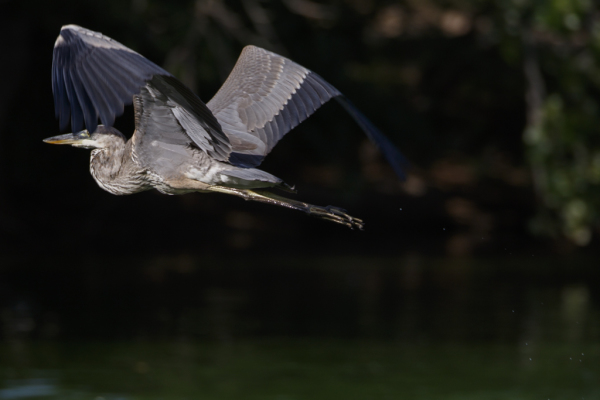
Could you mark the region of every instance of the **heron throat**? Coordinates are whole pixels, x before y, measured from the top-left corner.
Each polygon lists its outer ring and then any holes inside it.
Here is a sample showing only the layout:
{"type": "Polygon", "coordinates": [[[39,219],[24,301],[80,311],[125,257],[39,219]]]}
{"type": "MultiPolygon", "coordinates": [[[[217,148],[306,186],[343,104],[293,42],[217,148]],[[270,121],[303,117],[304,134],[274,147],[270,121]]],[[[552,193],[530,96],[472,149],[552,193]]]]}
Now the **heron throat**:
{"type": "Polygon", "coordinates": [[[143,170],[132,157],[132,150],[130,140],[126,144],[122,141],[118,144],[92,150],[90,160],[90,173],[101,188],[115,195],[125,195],[132,194],[151,189],[152,187],[149,183],[143,170]]]}

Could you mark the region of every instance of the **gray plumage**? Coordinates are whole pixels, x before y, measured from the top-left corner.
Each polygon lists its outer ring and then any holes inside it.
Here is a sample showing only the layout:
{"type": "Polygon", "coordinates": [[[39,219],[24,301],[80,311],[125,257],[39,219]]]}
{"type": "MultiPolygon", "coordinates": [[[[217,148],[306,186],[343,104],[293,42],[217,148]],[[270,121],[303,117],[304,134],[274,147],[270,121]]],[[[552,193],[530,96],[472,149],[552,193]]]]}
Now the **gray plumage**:
{"type": "Polygon", "coordinates": [[[49,143],[64,144],[93,149],[90,162],[91,173],[101,187],[114,194],[129,194],[153,188],[167,194],[179,194],[193,191],[229,193],[250,200],[259,201],[301,210],[313,215],[349,226],[362,228],[362,221],[352,217],[339,208],[315,206],[278,196],[267,190],[274,187],[290,191],[290,187],[277,177],[256,168],[282,137],[331,98],[336,98],[380,148],[399,176],[403,177],[404,159],[392,144],[336,89],[315,73],[281,56],[254,46],[245,47],[231,73],[217,94],[206,104],[172,75],[132,50],[101,34],[75,25],[67,25],[62,28],[53,50],[52,83],[56,113],[63,130],[70,123],[74,133],[46,139],[49,143]],[[130,141],[112,127],[117,116],[133,101],[136,129],[130,141]]]}

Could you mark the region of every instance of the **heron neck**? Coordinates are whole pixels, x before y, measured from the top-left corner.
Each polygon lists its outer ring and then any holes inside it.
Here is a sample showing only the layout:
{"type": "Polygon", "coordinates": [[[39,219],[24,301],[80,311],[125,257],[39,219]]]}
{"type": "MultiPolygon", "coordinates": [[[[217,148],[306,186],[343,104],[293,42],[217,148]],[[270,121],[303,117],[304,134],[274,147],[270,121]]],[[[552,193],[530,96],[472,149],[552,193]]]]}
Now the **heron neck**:
{"type": "Polygon", "coordinates": [[[90,163],[90,172],[100,187],[109,192],[116,195],[122,195],[131,194],[150,189],[143,178],[145,175],[133,160],[131,156],[131,142],[120,141],[101,149],[94,149],[91,154],[90,163]]]}

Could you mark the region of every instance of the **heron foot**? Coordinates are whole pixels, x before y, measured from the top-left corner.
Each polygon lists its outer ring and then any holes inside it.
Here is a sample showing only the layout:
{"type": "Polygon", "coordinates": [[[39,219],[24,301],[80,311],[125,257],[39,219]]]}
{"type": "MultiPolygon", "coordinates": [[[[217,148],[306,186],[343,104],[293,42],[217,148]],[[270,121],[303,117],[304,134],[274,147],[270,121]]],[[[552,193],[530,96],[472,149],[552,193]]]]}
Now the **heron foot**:
{"type": "Polygon", "coordinates": [[[324,207],[307,204],[305,212],[310,215],[327,220],[344,225],[352,229],[364,230],[364,222],[360,219],[351,216],[344,209],[333,206],[326,206],[324,207]]]}

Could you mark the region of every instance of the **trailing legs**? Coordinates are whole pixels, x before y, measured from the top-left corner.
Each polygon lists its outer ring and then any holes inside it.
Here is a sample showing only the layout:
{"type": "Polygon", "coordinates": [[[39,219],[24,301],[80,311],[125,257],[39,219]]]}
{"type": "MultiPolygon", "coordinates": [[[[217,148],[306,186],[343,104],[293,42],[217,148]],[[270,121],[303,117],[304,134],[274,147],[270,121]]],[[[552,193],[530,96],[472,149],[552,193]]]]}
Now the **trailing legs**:
{"type": "Polygon", "coordinates": [[[361,219],[355,218],[346,213],[346,211],[340,208],[332,206],[318,206],[294,200],[280,196],[266,190],[254,189],[255,190],[230,188],[222,186],[210,186],[208,190],[216,192],[235,195],[241,197],[245,200],[254,201],[281,206],[296,210],[302,211],[310,215],[344,225],[352,229],[359,228],[361,231],[364,227],[364,223],[361,219]]]}

